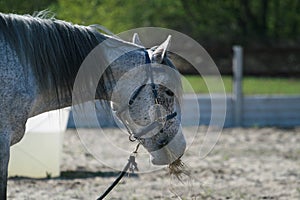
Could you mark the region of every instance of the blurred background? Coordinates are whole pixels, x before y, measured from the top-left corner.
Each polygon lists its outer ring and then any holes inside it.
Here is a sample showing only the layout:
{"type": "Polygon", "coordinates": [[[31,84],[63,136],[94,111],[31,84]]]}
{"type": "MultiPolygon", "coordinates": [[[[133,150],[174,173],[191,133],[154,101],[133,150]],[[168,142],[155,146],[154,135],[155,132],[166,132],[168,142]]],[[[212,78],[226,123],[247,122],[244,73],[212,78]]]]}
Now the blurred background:
{"type": "MultiPolygon", "coordinates": [[[[240,96],[263,95],[268,97],[261,99],[248,99],[249,102],[259,101],[252,104],[249,108],[244,106],[242,109],[245,115],[251,111],[251,115],[249,123],[238,123],[246,126],[264,125],[292,126],[300,125],[300,115],[298,114],[300,98],[284,100],[280,98],[269,98],[270,95],[300,95],[300,0],[288,0],[284,1],[276,0],[234,0],[222,1],[192,0],[188,1],[182,0],[129,0],[125,1],[119,0],[89,0],[85,1],[77,0],[0,0],[0,11],[6,13],[33,14],[37,11],[48,10],[59,19],[82,25],[99,24],[116,34],[134,28],[149,26],[169,28],[186,34],[194,39],[206,49],[216,64],[222,76],[225,86],[226,93],[240,96]],[[242,69],[243,77],[240,83],[241,91],[234,91],[235,80],[233,72],[233,45],[239,45],[243,48],[242,57],[242,69]],[[281,123],[283,119],[288,122],[281,123]],[[261,118],[257,118],[260,112],[261,118]],[[281,117],[277,113],[282,113],[281,117]]],[[[175,64],[191,85],[194,91],[199,94],[208,94],[208,89],[203,79],[192,66],[185,62],[179,62],[175,64]]],[[[230,126],[234,125],[234,108],[236,104],[229,97],[227,108],[228,108],[227,121],[225,125],[230,126]]],[[[204,124],[209,123],[210,115],[201,119],[204,124]]],[[[186,93],[193,92],[184,86],[186,93]]],[[[242,99],[243,103],[248,105],[247,99],[242,99]]],[[[205,103],[204,108],[211,106],[205,103]]],[[[209,80],[209,71],[206,76],[209,80]]],[[[248,118],[245,116],[238,116],[242,118],[248,118]]],[[[69,123],[69,127],[74,125],[69,123]]],[[[209,82],[214,83],[213,79],[209,82]]]]}
{"type": "MultiPolygon", "coordinates": [[[[284,1],[276,0],[233,0],[223,1],[193,0],[189,1],[181,0],[129,0],[125,1],[119,0],[89,0],[85,1],[77,0],[0,0],[0,11],[6,13],[31,14],[38,11],[47,9],[55,14],[56,18],[84,25],[101,24],[114,33],[118,33],[129,29],[146,26],[153,26],[169,28],[184,33],[198,41],[208,52],[215,62],[224,78],[227,92],[231,92],[232,58],[232,46],[237,44],[244,47],[244,62],[243,73],[247,76],[244,80],[244,90],[246,94],[292,94],[300,92],[300,84],[298,79],[300,72],[300,0],[288,0],[284,1]],[[263,79],[260,77],[270,77],[274,78],[263,79]]],[[[197,72],[191,67],[179,66],[181,72],[185,74],[193,74],[197,72]]],[[[205,87],[201,87],[193,87],[198,92],[207,92],[205,87]]],[[[195,81],[199,77],[188,77],[195,81]]]]}

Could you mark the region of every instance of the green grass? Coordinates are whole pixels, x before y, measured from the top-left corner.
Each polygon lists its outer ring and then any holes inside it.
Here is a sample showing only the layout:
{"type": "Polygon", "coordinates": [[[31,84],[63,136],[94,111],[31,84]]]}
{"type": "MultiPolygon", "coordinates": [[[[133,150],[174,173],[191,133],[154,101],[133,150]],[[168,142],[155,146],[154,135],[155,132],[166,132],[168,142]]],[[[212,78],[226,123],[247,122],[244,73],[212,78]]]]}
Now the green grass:
{"type": "MultiPolygon", "coordinates": [[[[245,95],[264,94],[272,95],[273,94],[300,94],[300,78],[284,78],[278,77],[274,78],[270,77],[244,77],[243,82],[243,90],[245,95]]],[[[188,75],[184,77],[191,85],[195,93],[209,93],[206,85],[203,78],[200,76],[192,75],[188,75]]],[[[205,79],[210,87],[212,93],[217,93],[222,91],[221,84],[219,79],[213,76],[206,76],[205,79]]],[[[222,79],[224,83],[226,93],[232,93],[232,76],[223,76],[222,79]]],[[[192,91],[190,87],[183,80],[183,88],[185,93],[191,93],[192,91]]]]}

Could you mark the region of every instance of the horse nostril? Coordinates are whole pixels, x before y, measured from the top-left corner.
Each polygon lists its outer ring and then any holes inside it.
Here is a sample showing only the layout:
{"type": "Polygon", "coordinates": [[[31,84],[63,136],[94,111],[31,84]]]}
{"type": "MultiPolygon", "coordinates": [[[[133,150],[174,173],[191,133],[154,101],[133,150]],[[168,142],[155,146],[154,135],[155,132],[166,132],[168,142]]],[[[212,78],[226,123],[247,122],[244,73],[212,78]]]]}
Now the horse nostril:
{"type": "Polygon", "coordinates": [[[163,129],[162,130],[161,128],[160,133],[163,133],[163,129]]]}

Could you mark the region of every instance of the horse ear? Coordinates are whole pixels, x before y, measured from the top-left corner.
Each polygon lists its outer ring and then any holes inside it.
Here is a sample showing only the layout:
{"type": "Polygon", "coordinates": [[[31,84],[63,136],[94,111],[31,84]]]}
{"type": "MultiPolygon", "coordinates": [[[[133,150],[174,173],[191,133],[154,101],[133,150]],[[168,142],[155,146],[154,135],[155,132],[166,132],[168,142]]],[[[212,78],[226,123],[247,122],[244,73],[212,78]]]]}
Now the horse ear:
{"type": "Polygon", "coordinates": [[[143,46],[141,42],[137,33],[134,33],[132,40],[132,43],[142,46],[143,46]]]}
{"type": "Polygon", "coordinates": [[[159,63],[162,63],[163,60],[166,55],[166,53],[170,45],[171,35],[169,35],[167,39],[159,46],[156,48],[152,55],[152,59],[159,63]]]}

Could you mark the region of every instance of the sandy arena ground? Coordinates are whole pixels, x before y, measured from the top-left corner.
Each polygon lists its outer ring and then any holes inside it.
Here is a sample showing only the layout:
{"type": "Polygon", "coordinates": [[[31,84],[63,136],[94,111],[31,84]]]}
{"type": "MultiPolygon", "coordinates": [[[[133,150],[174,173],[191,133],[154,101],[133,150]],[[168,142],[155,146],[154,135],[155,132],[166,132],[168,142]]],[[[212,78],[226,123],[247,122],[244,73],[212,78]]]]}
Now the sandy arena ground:
{"type": "MultiPolygon", "coordinates": [[[[236,128],[234,129],[224,129],[218,143],[210,154],[202,160],[196,152],[188,152],[185,156],[190,173],[190,177],[184,176],[181,182],[172,176],[168,175],[166,168],[152,172],[125,177],[106,199],[122,199],[126,200],[143,199],[245,199],[278,199],[295,200],[300,199],[300,128],[290,129],[262,128],[236,128]]],[[[65,134],[64,139],[63,156],[61,166],[62,173],[60,178],[41,179],[19,178],[10,178],[8,182],[8,199],[49,199],[53,200],[64,199],[96,199],[116,177],[117,172],[96,160],[82,145],[75,130],[68,130],[65,134]]],[[[104,157],[122,166],[125,158],[119,158],[113,155],[104,157]]],[[[99,131],[95,130],[83,130],[93,142],[98,141],[94,136],[99,131]]],[[[112,140],[119,140],[118,130],[110,129],[112,140]]],[[[191,146],[201,147],[201,138],[191,146]]],[[[190,128],[185,128],[183,132],[189,136],[190,128]]],[[[206,128],[201,126],[201,132],[205,133],[206,128]]],[[[128,143],[128,139],[124,139],[124,144],[128,143]]],[[[113,147],[110,151],[114,151],[113,147]]]]}

